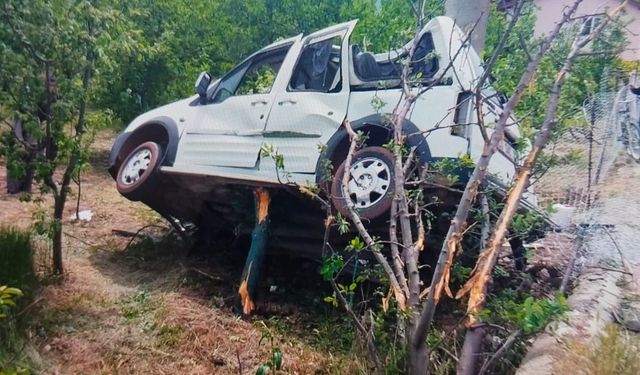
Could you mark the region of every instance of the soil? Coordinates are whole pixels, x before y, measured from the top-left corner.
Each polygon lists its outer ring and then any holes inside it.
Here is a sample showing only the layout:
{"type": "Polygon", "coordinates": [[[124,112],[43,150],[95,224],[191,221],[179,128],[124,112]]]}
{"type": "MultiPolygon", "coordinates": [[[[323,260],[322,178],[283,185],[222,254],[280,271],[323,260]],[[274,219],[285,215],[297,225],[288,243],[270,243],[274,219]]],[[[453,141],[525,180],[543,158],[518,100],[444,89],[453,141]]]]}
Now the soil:
{"type": "MultiPolygon", "coordinates": [[[[259,314],[248,320],[240,319],[235,309],[235,295],[242,265],[241,257],[222,253],[204,258],[191,256],[179,240],[168,235],[168,226],[158,215],[142,204],[131,202],[121,196],[104,167],[115,133],[103,132],[96,137],[90,168],[82,177],[82,191],[79,210],[92,210],[93,216],[89,222],[71,221],[76,209],[77,187],[73,185],[72,194],[67,204],[63,222],[65,275],[62,280],[48,280],[41,289],[32,308],[30,361],[33,367],[45,374],[232,374],[255,373],[258,366],[268,360],[273,346],[280,347],[284,353],[285,369],[291,374],[356,372],[362,365],[345,352],[322,347],[323,340],[336,340],[342,333],[337,326],[319,330],[315,318],[331,316],[321,293],[301,299],[310,307],[297,312],[286,309],[286,303],[263,324],[259,314]],[[111,232],[117,230],[134,233],[145,228],[135,240],[111,232]],[[274,338],[261,340],[266,331],[274,338]]],[[[35,213],[51,210],[52,198],[47,195],[33,194],[30,203],[6,193],[6,167],[0,164],[0,224],[28,228],[35,213]]],[[[269,280],[275,295],[296,294],[285,289],[286,282],[278,279],[289,275],[276,273],[269,280]]],[[[39,249],[38,264],[44,272],[48,264],[48,249],[39,249]]]]}

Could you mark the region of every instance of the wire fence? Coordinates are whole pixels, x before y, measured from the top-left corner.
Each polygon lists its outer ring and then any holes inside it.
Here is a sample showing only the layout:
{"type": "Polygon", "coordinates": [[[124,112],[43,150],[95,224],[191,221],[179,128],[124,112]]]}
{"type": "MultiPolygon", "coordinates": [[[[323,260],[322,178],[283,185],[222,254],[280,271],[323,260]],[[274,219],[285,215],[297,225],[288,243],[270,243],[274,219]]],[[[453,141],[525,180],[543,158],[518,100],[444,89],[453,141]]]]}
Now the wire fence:
{"type": "MultiPolygon", "coordinates": [[[[547,169],[536,183],[535,187],[541,206],[553,206],[555,211],[551,218],[577,241],[583,244],[587,255],[581,263],[597,260],[624,260],[640,264],[640,252],[636,251],[638,229],[635,224],[640,220],[640,166],[635,157],[633,139],[628,133],[638,130],[638,118],[629,105],[636,105],[640,98],[632,94],[616,72],[605,72],[598,92],[587,99],[574,124],[565,128],[548,150],[558,162],[547,169]]],[[[542,248],[568,247],[567,237],[551,235],[542,248]]]]}

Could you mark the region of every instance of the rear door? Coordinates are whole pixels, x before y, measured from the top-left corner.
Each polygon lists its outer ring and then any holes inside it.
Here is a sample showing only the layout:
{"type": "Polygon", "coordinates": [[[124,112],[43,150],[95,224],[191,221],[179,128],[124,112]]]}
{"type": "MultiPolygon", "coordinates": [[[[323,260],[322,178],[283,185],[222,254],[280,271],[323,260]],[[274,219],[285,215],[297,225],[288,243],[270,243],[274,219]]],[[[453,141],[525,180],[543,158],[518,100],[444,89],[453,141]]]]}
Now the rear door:
{"type": "MultiPolygon", "coordinates": [[[[341,125],[346,116],[349,98],[349,79],[348,75],[349,53],[349,38],[357,21],[351,21],[318,31],[305,37],[300,44],[297,59],[288,59],[280,71],[288,73],[288,81],[285,89],[276,96],[267,124],[263,142],[273,146],[284,156],[285,170],[294,173],[314,173],[319,155],[318,144],[325,144],[341,125]]],[[[263,160],[259,169],[267,171],[275,168],[271,160],[263,160]]]]}

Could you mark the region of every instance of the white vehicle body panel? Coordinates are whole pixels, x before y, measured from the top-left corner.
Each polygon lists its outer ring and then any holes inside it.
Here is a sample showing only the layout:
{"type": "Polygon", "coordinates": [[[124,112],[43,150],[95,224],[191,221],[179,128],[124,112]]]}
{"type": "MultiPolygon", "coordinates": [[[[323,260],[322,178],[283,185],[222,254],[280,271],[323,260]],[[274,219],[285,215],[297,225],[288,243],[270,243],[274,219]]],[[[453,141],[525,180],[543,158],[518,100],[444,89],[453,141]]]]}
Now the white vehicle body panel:
{"type": "MultiPolygon", "coordinates": [[[[297,47],[297,56],[302,49],[310,44],[338,37],[342,39],[340,66],[340,71],[342,86],[340,92],[329,92],[296,91],[287,86],[278,94],[271,112],[265,135],[265,142],[274,146],[286,159],[285,164],[287,171],[295,173],[314,173],[320,153],[318,148],[318,144],[326,144],[329,139],[338,129],[346,116],[349,98],[348,72],[349,60],[349,38],[356,24],[356,20],[331,27],[309,35],[297,47]]],[[[272,171],[276,169],[271,159],[261,161],[260,170],[272,171]]],[[[282,71],[293,72],[298,59],[285,61],[282,71]]],[[[292,75],[287,74],[287,83],[292,75]]]]}
{"type": "MultiPolygon", "coordinates": [[[[194,165],[232,167],[255,168],[263,142],[263,135],[269,114],[274,103],[274,94],[286,84],[283,74],[277,74],[270,93],[231,96],[221,102],[196,106],[195,116],[190,122],[180,142],[175,167],[194,165]]],[[[275,43],[251,55],[245,62],[264,52],[276,49],[290,44],[294,45],[300,41],[302,35],[275,43]]],[[[285,60],[295,58],[296,53],[290,49],[285,60]]]]}
{"type": "MultiPolygon", "coordinates": [[[[377,113],[383,115],[392,113],[401,95],[401,89],[352,88],[361,82],[355,71],[353,52],[348,41],[357,21],[352,21],[325,29],[302,38],[301,35],[275,43],[251,55],[245,62],[267,51],[290,45],[269,93],[230,96],[222,101],[208,104],[195,104],[199,96],[194,96],[145,113],[134,120],[124,132],[132,132],[139,126],[161,116],[170,117],[177,124],[180,137],[174,164],[160,168],[163,173],[199,176],[208,176],[222,180],[248,184],[277,185],[283,176],[278,176],[274,162],[269,158],[260,158],[260,148],[266,144],[273,145],[284,157],[285,168],[291,181],[302,184],[316,181],[315,173],[319,157],[318,145],[327,143],[336,133],[345,119],[355,121],[377,114],[371,101],[375,99],[384,103],[377,113]],[[291,89],[290,84],[298,61],[307,45],[338,36],[342,38],[340,59],[342,86],[335,92],[319,92],[291,89]]],[[[458,158],[467,154],[476,162],[480,157],[485,143],[478,125],[477,112],[473,107],[456,118],[456,108],[460,94],[472,90],[483,73],[479,56],[470,45],[463,45],[466,36],[448,17],[438,17],[431,20],[422,31],[422,35],[430,33],[438,63],[438,71],[432,76],[444,78],[420,96],[407,116],[408,120],[417,127],[427,145],[432,158],[458,158]],[[454,131],[455,120],[466,125],[463,131],[454,131]]],[[[505,141],[491,160],[489,171],[503,187],[509,185],[516,172],[510,145],[505,141]]],[[[486,104],[482,111],[489,135],[502,110],[497,102],[486,104]]],[[[400,50],[373,56],[378,63],[407,51],[400,50]]],[[[514,119],[514,125],[507,128],[508,139],[514,140],[520,136],[514,119]]],[[[222,80],[218,80],[209,85],[209,91],[212,96],[222,80]]],[[[529,204],[535,205],[535,196],[530,192],[525,197],[529,204]]]]}

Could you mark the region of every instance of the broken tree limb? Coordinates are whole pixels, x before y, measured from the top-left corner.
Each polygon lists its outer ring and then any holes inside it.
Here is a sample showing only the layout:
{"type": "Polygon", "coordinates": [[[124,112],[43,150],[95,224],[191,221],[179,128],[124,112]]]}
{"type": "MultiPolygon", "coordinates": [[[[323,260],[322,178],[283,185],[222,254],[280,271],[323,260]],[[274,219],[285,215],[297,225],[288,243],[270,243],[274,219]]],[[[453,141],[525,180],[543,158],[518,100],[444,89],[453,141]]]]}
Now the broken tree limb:
{"type": "MultiPolygon", "coordinates": [[[[482,339],[484,335],[484,326],[476,326],[467,330],[464,341],[456,371],[458,375],[472,375],[476,374],[478,363],[479,354],[482,347],[482,339]]],[[[481,238],[480,241],[483,249],[488,243],[491,229],[490,210],[486,192],[481,192],[479,198],[480,200],[482,216],[481,238]]]]}
{"type": "Polygon", "coordinates": [[[477,195],[481,182],[485,179],[489,163],[499,144],[503,140],[506,127],[516,106],[538,70],[539,64],[564,25],[576,11],[582,0],[576,0],[564,14],[562,19],[554,28],[547,38],[545,38],[533,59],[529,63],[514,92],[504,106],[503,111],[498,120],[488,142],[484,145],[482,154],[478,161],[461,199],[442,246],[431,282],[431,291],[428,295],[412,340],[413,351],[423,353],[420,358],[413,358],[412,361],[423,362],[428,362],[428,354],[426,350],[426,338],[434,316],[437,303],[441,291],[435,289],[444,287],[441,282],[444,275],[449,252],[455,251],[456,245],[460,240],[465,227],[469,211],[477,195]]]}
{"type": "Polygon", "coordinates": [[[577,36],[561,69],[558,73],[550,93],[543,124],[540,130],[536,135],[533,146],[518,174],[515,183],[508,193],[505,205],[497,221],[494,232],[487,247],[478,258],[474,274],[460,290],[456,297],[460,298],[469,292],[469,300],[467,310],[468,314],[467,327],[471,327],[478,323],[478,314],[484,305],[489,281],[498,256],[498,251],[505,238],[512,220],[518,209],[520,200],[529,185],[529,181],[536,163],[558,122],[556,115],[560,100],[561,90],[569,73],[581,50],[601,33],[607,25],[609,20],[616,16],[627,2],[625,1],[608,16],[592,33],[585,37],[577,36]]]}
{"type": "MultiPolygon", "coordinates": [[[[390,284],[397,302],[400,309],[405,309],[408,296],[405,296],[404,291],[407,288],[402,288],[391,266],[383,254],[378,251],[371,251],[376,260],[383,268],[389,279],[390,284]]],[[[358,136],[353,129],[347,119],[343,124],[350,138],[350,147],[345,162],[345,172],[341,186],[343,197],[349,197],[348,188],[351,163],[357,146],[358,136]]],[[[347,206],[350,218],[353,223],[369,248],[374,249],[376,242],[369,233],[358,215],[349,200],[347,206]]]]}
{"type": "Polygon", "coordinates": [[[496,360],[503,356],[507,351],[515,342],[518,337],[523,331],[519,329],[510,334],[509,336],[501,346],[483,365],[477,375],[483,375],[487,373],[492,373],[493,368],[496,360]]]}
{"type": "Polygon", "coordinates": [[[270,196],[267,190],[263,188],[257,188],[254,192],[256,216],[256,223],[252,232],[251,246],[247,257],[242,275],[240,287],[238,291],[243,310],[243,314],[248,315],[252,313],[255,308],[255,295],[267,246],[268,238],[268,219],[270,200],[270,196]]]}

